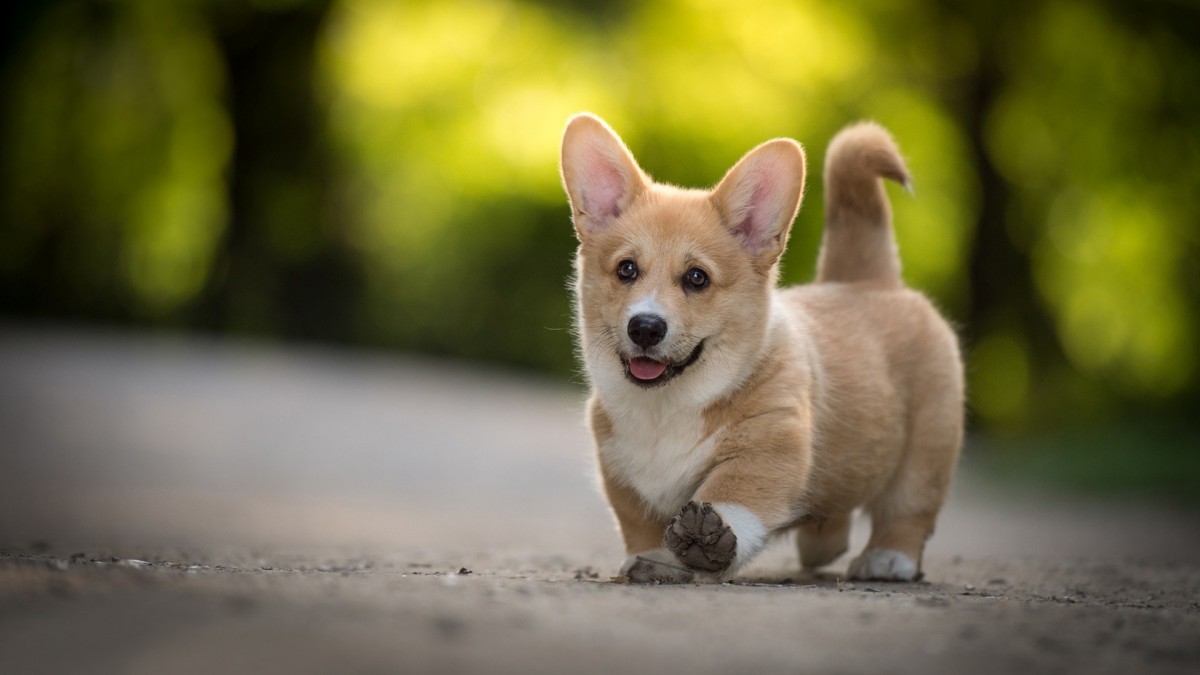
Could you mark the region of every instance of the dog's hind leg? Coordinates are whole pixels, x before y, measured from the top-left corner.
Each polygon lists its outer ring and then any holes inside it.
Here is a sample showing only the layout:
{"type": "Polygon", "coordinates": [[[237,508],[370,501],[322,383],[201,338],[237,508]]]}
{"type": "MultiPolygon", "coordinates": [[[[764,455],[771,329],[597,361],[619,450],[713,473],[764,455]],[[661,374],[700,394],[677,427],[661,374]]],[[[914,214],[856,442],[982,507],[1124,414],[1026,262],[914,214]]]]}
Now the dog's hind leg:
{"type": "Polygon", "coordinates": [[[936,511],[901,516],[891,515],[883,517],[874,514],[872,518],[872,537],[863,553],[850,562],[848,573],[848,578],[862,580],[905,581],[919,580],[923,574],[921,570],[922,553],[926,541],[932,533],[936,517],[936,511]]]}
{"type": "Polygon", "coordinates": [[[802,567],[806,570],[814,570],[827,565],[834,561],[848,550],[852,516],[851,511],[830,518],[800,525],[797,531],[797,544],[802,567]]]}
{"type": "Polygon", "coordinates": [[[872,534],[864,552],[850,563],[849,578],[901,581],[912,581],[920,578],[923,549],[928,538],[933,532],[937,515],[945,499],[961,446],[963,433],[960,397],[944,396],[940,406],[928,401],[915,407],[906,450],[894,476],[884,489],[868,506],[872,521],[872,534]]]}

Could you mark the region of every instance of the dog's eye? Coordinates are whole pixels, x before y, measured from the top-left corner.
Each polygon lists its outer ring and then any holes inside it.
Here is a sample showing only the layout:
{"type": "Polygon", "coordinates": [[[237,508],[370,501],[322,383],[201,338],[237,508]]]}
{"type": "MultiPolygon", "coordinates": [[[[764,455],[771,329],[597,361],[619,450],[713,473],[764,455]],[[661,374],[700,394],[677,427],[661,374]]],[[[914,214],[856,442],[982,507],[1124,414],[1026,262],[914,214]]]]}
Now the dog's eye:
{"type": "Polygon", "coordinates": [[[701,290],[707,286],[709,282],[709,278],[707,274],[699,268],[693,267],[686,272],[683,278],[683,281],[686,287],[692,290],[701,290]]]}
{"type": "Polygon", "coordinates": [[[620,262],[617,267],[616,274],[619,279],[626,282],[633,281],[638,275],[638,268],[635,262],[627,259],[620,262]]]}

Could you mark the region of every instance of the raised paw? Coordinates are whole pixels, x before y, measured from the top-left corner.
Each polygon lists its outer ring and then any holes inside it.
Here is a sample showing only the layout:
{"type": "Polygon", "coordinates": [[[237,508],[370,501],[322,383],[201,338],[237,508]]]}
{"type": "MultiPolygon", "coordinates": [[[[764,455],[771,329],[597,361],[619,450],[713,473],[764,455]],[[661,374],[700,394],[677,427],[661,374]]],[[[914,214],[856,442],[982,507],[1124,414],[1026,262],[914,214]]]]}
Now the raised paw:
{"type": "Polygon", "coordinates": [[[737,536],[708,502],[700,503],[693,501],[685,505],[679,514],[673,518],[664,535],[664,544],[681,561],[690,568],[710,572],[719,572],[727,569],[734,560],[737,550],[737,536]]]}

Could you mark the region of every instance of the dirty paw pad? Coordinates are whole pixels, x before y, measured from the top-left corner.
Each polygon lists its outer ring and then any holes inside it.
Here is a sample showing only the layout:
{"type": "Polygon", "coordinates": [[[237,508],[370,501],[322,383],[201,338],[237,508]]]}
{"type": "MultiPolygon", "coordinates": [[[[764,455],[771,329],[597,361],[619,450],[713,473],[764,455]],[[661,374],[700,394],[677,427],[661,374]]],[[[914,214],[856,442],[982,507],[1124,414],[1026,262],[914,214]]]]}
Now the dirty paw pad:
{"type": "Polygon", "coordinates": [[[668,549],[690,568],[713,572],[717,572],[728,568],[736,554],[737,538],[731,529],[709,503],[689,502],[671,522],[665,533],[664,542],[668,549]]]}

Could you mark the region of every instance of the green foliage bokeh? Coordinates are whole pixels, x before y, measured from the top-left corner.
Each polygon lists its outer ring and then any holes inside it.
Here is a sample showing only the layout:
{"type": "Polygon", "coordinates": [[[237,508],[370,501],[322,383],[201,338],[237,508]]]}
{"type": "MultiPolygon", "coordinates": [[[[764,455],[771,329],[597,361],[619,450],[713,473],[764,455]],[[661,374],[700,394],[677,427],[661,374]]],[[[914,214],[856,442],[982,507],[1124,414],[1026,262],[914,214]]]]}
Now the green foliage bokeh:
{"type": "Polygon", "coordinates": [[[596,3],[350,0],[265,2],[101,0],[33,4],[3,53],[0,212],[0,310],[17,315],[64,316],[299,338],[318,337],[509,363],[566,374],[574,369],[568,289],[574,243],[556,164],[561,125],[573,111],[594,110],[619,130],[649,172],[659,180],[692,186],[712,185],[744,151],[773,136],[791,136],[805,143],[810,186],[784,262],[786,282],[809,280],[821,233],[823,147],[842,125],[873,118],[893,131],[915,177],[916,195],[891,190],[907,281],[930,294],[964,330],[974,423],[997,431],[1085,423],[1128,410],[1186,416],[1197,402],[1197,335],[1200,330],[1196,169],[1200,148],[1200,55],[1197,14],[1169,3],[1020,2],[962,8],[935,1],[824,3],[815,1],[596,3]]]}

